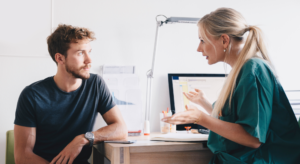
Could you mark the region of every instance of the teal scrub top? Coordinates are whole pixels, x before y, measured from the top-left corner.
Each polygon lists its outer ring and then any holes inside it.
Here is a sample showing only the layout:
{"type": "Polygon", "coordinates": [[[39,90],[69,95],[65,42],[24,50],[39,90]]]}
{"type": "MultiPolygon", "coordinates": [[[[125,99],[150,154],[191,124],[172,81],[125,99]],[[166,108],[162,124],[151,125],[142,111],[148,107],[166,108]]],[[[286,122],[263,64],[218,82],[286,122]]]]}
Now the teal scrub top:
{"type": "Polygon", "coordinates": [[[262,143],[260,147],[256,149],[244,146],[227,139],[211,131],[208,140],[208,146],[214,154],[210,164],[288,164],[300,164],[300,129],[294,113],[282,87],[265,61],[258,58],[252,58],[245,63],[240,72],[236,81],[236,87],[233,94],[231,108],[229,108],[229,104],[227,100],[222,111],[222,116],[218,119],[228,122],[239,124],[251,135],[257,138],[262,143]]]}

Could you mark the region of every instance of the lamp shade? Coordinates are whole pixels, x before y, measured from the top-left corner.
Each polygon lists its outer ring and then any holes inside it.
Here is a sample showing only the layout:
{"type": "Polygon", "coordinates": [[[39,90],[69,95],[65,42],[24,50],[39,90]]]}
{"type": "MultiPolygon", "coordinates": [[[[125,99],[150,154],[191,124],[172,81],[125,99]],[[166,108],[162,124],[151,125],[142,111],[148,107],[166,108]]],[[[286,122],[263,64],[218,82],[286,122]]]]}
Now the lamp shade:
{"type": "Polygon", "coordinates": [[[197,24],[200,19],[201,18],[197,18],[183,17],[169,17],[165,22],[166,24],[177,23],[184,23],[197,24]]]}

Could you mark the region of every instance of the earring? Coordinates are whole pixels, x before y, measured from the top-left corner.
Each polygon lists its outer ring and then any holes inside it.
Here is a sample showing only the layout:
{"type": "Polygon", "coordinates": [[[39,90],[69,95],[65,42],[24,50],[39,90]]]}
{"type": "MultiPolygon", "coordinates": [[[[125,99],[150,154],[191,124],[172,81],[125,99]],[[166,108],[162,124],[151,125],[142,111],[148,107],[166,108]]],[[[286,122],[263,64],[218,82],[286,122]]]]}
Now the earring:
{"type": "Polygon", "coordinates": [[[224,49],[224,52],[226,52],[226,49],[224,49]]]}

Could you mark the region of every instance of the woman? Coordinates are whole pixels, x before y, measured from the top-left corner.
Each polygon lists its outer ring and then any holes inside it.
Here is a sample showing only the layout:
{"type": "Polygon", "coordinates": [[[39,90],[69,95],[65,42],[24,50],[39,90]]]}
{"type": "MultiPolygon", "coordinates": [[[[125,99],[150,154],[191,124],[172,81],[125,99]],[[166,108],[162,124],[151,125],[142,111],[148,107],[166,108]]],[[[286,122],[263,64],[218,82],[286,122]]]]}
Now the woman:
{"type": "Polygon", "coordinates": [[[211,130],[208,141],[208,146],[214,154],[213,158],[210,163],[215,164],[221,164],[252,163],[259,164],[272,163],[276,164],[280,163],[289,164],[300,163],[300,130],[293,112],[283,89],[277,80],[266,50],[262,37],[261,31],[258,27],[247,25],[245,20],[240,13],[232,9],[226,8],[221,8],[203,17],[198,23],[200,44],[197,51],[202,53],[206,58],[210,65],[219,62],[224,62],[230,65],[232,69],[216,102],[212,105],[207,101],[203,93],[199,89],[195,92],[183,93],[189,100],[202,106],[210,115],[206,115],[194,106],[186,107],[186,111],[163,119],[163,121],[174,124],[180,124],[193,123],[201,125],[211,130]]]}

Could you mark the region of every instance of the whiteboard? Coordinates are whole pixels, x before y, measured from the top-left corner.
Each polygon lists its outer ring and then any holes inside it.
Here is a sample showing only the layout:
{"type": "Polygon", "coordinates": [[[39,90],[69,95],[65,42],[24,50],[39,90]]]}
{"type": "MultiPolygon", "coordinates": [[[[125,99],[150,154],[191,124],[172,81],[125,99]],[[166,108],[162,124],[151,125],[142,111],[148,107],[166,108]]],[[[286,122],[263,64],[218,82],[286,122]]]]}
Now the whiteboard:
{"type": "Polygon", "coordinates": [[[0,56],[46,56],[48,55],[46,38],[50,35],[51,31],[51,0],[11,0],[7,1],[0,1],[0,16],[1,24],[0,28],[1,32],[0,43],[0,56]]]}

